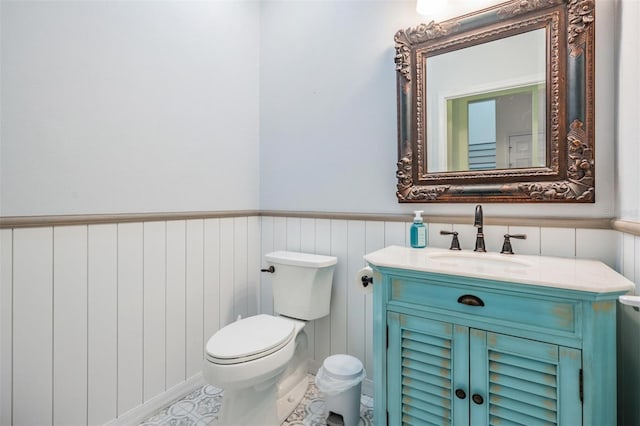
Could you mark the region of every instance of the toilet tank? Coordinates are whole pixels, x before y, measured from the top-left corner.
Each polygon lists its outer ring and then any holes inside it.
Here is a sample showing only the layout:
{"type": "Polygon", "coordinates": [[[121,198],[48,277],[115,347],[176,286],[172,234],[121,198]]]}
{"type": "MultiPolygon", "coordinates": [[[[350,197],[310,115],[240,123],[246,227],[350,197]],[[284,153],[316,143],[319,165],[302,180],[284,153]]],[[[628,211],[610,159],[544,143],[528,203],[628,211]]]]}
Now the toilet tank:
{"type": "Polygon", "coordinates": [[[268,265],[275,267],[272,276],[272,286],[274,306],[274,312],[281,315],[304,320],[311,320],[323,317],[329,314],[330,310],[331,289],[334,269],[337,262],[337,257],[285,251],[276,251],[265,255],[265,259],[268,265]]]}

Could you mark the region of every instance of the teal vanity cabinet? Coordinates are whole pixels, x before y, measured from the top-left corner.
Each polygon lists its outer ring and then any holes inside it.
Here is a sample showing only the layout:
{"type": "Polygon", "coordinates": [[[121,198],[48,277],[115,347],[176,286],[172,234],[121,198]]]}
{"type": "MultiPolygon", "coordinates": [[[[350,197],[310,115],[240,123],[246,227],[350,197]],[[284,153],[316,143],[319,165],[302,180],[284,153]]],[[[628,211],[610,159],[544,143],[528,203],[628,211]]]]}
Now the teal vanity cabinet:
{"type": "Polygon", "coordinates": [[[456,252],[434,249],[414,249],[392,246],[364,256],[374,271],[374,424],[379,425],[562,425],[616,425],[616,297],[633,289],[633,284],[600,262],[587,260],[456,252]]]}

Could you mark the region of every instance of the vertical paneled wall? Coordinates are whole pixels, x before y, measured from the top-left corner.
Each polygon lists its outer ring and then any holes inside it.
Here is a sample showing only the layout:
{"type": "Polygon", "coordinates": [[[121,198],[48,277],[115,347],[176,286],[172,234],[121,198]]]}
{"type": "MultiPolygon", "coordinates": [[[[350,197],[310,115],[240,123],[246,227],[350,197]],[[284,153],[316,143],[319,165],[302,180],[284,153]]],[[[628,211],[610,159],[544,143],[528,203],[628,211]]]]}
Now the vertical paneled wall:
{"type": "MultiPolygon", "coordinates": [[[[146,402],[199,372],[203,345],[216,330],[241,316],[273,312],[270,274],[260,274],[263,254],[282,249],[338,256],[334,279],[330,315],[307,325],[313,369],[332,353],[349,353],[362,360],[372,380],[372,299],[357,288],[352,277],[364,265],[363,255],[388,245],[408,245],[409,223],[356,220],[255,216],[217,219],[5,229],[0,230],[0,424],[103,424],[146,402]]],[[[608,230],[562,228],[487,226],[485,232],[488,251],[499,251],[503,233],[526,233],[527,240],[513,240],[514,251],[523,254],[588,257],[602,260],[637,282],[640,278],[640,238],[608,230]]],[[[639,376],[636,356],[623,357],[638,350],[633,325],[640,322],[640,313],[624,308],[621,332],[621,374],[639,376]]],[[[475,229],[469,225],[429,223],[429,246],[448,247],[451,240],[438,234],[441,229],[459,231],[462,248],[473,248],[475,229]]],[[[640,419],[633,411],[626,418],[640,419]]]]}
{"type": "Polygon", "coordinates": [[[210,335],[237,316],[257,313],[259,302],[259,258],[260,224],[258,216],[219,219],[6,229],[0,230],[0,373],[0,425],[103,424],[144,403],[200,372],[204,344],[210,335]]]}
{"type": "MultiPolygon", "coordinates": [[[[637,309],[627,306],[619,305],[618,318],[618,388],[619,392],[618,399],[618,425],[640,425],[640,405],[637,400],[640,393],[640,360],[638,354],[640,354],[640,340],[637,335],[640,328],[640,313],[637,309]]],[[[629,279],[636,283],[636,294],[640,294],[640,237],[627,234],[622,234],[622,248],[620,272],[629,279]]]]}

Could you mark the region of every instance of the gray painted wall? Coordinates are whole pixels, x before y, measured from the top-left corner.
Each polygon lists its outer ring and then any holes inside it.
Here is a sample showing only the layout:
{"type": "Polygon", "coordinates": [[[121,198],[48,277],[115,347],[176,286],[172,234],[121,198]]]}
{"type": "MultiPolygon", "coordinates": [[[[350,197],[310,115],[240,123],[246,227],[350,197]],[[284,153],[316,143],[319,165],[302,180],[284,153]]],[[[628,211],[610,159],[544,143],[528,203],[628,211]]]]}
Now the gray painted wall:
{"type": "Polygon", "coordinates": [[[258,209],[258,49],[259,8],[257,2],[184,2],[76,1],[26,2],[2,1],[1,8],[2,67],[1,88],[2,123],[0,153],[0,216],[22,215],[258,209]]]}
{"type": "MultiPolygon", "coordinates": [[[[250,209],[400,213],[409,213],[416,205],[399,205],[395,199],[396,105],[393,35],[397,29],[415,25],[424,19],[416,15],[413,1],[337,1],[193,2],[2,2],[2,128],[0,136],[0,215],[20,215],[250,209]]],[[[616,204],[622,218],[638,220],[639,190],[632,182],[638,182],[637,113],[637,59],[633,13],[620,14],[618,4],[631,11],[635,6],[632,0],[604,0],[597,2],[596,115],[597,202],[592,205],[487,205],[486,215],[609,217],[616,215],[616,204]],[[619,78],[620,98],[616,104],[615,76],[619,78]]],[[[428,214],[470,214],[472,206],[465,204],[432,204],[425,206],[428,214]]]]}
{"type": "MultiPolygon", "coordinates": [[[[417,205],[398,204],[395,198],[397,145],[396,130],[396,97],[393,35],[399,29],[416,25],[422,19],[415,13],[415,2],[381,1],[324,1],[320,2],[271,1],[264,3],[262,13],[260,86],[261,208],[266,209],[407,213],[407,218],[417,205]]],[[[596,106],[596,203],[591,205],[537,205],[495,204],[485,207],[486,215],[505,215],[575,217],[612,217],[615,211],[614,174],[614,94],[613,45],[614,4],[610,0],[597,1],[596,106]]],[[[430,204],[420,206],[429,214],[472,214],[473,206],[466,204],[430,204]]]]}

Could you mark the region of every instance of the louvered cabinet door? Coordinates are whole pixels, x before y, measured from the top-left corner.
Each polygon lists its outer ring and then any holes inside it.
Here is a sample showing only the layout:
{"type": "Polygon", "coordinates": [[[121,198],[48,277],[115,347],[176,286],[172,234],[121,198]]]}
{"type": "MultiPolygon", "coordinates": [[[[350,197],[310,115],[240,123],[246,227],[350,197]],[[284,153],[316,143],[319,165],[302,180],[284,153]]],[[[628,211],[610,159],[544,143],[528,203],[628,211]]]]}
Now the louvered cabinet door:
{"type": "Polygon", "coordinates": [[[581,351],[556,345],[478,330],[470,329],[470,377],[471,401],[470,405],[471,425],[475,426],[494,425],[508,426],[513,425],[524,425],[528,426],[543,425],[582,426],[582,406],[580,398],[580,385],[581,351]]]}
{"type": "Polygon", "coordinates": [[[469,425],[468,389],[469,359],[469,328],[448,323],[390,312],[388,316],[389,337],[387,359],[387,374],[388,380],[387,401],[389,425],[469,425]]]}

